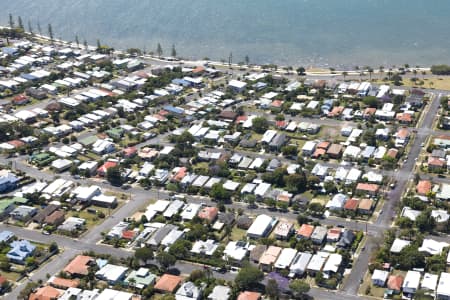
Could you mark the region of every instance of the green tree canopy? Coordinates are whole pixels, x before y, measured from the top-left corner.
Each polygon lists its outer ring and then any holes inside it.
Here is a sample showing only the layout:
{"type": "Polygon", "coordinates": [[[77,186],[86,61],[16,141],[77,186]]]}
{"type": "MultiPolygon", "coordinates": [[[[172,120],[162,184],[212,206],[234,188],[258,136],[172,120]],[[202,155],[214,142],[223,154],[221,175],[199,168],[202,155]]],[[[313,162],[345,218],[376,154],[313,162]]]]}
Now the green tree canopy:
{"type": "Polygon", "coordinates": [[[262,271],[255,267],[248,265],[249,266],[244,266],[239,272],[235,279],[236,286],[237,286],[239,290],[246,290],[251,289],[257,286],[262,279],[264,278],[264,275],[262,271]]]}

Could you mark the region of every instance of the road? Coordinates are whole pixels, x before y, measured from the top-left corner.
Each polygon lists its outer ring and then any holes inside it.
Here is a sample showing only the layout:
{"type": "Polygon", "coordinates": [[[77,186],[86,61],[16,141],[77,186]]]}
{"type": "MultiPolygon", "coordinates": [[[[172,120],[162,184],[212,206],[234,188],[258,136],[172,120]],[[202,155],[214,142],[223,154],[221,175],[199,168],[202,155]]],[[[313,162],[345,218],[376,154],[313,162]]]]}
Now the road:
{"type": "MultiPolygon", "coordinates": [[[[400,201],[409,181],[413,179],[416,160],[422,149],[422,144],[428,136],[424,133],[418,132],[413,140],[408,154],[408,158],[406,161],[395,175],[395,179],[397,183],[395,188],[389,192],[382,210],[385,212],[379,216],[374,224],[382,228],[387,229],[392,221],[392,217],[395,216],[396,208],[400,201]]],[[[353,295],[357,294],[359,286],[359,281],[363,278],[368,266],[371,252],[377,248],[377,244],[373,236],[368,235],[365,245],[365,250],[361,252],[353,265],[353,269],[345,283],[343,291],[353,295]]],[[[427,110],[423,113],[424,117],[417,126],[425,132],[432,129],[433,121],[438,111],[442,93],[433,98],[429,104],[427,110]]]]}

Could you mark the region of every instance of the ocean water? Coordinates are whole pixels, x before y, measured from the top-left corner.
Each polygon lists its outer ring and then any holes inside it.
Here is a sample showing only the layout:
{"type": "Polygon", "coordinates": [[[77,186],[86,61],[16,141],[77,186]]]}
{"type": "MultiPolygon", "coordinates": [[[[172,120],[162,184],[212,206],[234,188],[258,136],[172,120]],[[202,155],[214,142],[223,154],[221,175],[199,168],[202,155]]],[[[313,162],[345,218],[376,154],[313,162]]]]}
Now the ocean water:
{"type": "Polygon", "coordinates": [[[275,63],[281,65],[326,66],[341,67],[369,65],[373,67],[406,64],[423,66],[439,63],[450,63],[450,39],[448,33],[450,26],[450,1],[446,0],[69,0],[0,0],[0,23],[7,25],[9,12],[16,17],[21,15],[26,28],[29,20],[36,32],[39,22],[43,33],[47,33],[48,22],[52,24],[55,37],[74,41],[77,34],[81,42],[85,39],[94,46],[97,40],[116,48],[138,47],[147,51],[154,51],[160,42],[166,55],[170,55],[170,48],[174,43],[179,56],[200,59],[206,57],[217,60],[228,60],[229,53],[233,52],[233,62],[243,61],[247,54],[253,63],[275,63]]]}

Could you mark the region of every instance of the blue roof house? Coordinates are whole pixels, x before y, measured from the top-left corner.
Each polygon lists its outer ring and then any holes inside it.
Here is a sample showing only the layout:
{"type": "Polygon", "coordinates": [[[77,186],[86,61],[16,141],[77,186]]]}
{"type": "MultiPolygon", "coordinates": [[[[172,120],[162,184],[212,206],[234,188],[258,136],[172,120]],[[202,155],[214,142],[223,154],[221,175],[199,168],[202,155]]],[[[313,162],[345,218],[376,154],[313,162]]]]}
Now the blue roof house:
{"type": "Polygon", "coordinates": [[[7,258],[11,261],[20,264],[25,264],[25,262],[26,258],[32,255],[36,248],[37,247],[32,244],[26,240],[18,240],[20,241],[15,241],[10,244],[11,249],[7,254],[7,258]]]}

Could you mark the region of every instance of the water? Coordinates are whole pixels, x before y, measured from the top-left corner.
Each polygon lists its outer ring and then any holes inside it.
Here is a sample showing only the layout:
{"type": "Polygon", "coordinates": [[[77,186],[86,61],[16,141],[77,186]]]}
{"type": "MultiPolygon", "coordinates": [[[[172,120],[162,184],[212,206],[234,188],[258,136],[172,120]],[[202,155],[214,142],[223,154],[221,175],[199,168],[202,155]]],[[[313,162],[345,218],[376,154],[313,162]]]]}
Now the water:
{"type": "Polygon", "coordinates": [[[174,43],[180,56],[200,59],[206,57],[217,60],[228,60],[229,52],[233,53],[233,62],[243,61],[246,55],[255,63],[274,63],[282,65],[329,66],[340,67],[344,66],[369,65],[373,67],[406,64],[423,66],[439,63],[450,63],[450,41],[448,37],[450,4],[447,0],[254,0],[37,0],[0,0],[0,23],[7,25],[9,13],[22,16],[26,28],[30,19],[35,32],[39,21],[43,32],[47,34],[47,24],[51,23],[56,37],[74,41],[77,34],[81,42],[85,39],[94,46],[97,40],[116,48],[138,47],[150,51],[155,51],[158,41],[162,45],[166,55],[170,55],[170,48],[174,43]]]}

